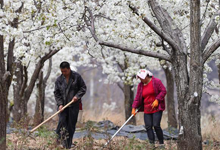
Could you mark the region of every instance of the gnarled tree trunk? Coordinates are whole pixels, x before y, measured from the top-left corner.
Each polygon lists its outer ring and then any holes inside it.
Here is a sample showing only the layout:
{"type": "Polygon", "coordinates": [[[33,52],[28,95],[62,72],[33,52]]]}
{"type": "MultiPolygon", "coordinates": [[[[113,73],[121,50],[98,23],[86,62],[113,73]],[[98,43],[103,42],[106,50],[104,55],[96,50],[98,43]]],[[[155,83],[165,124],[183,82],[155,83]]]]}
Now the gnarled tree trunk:
{"type": "Polygon", "coordinates": [[[38,79],[39,81],[37,85],[38,91],[36,103],[35,108],[34,120],[34,124],[37,125],[43,121],[44,119],[44,114],[45,98],[45,90],[47,85],[47,81],[51,73],[52,65],[52,58],[49,59],[49,64],[47,73],[45,77],[43,79],[43,71],[40,72],[38,79]]]}
{"type": "Polygon", "coordinates": [[[178,149],[185,150],[185,149],[190,150],[196,150],[194,149],[201,150],[202,148],[202,141],[200,121],[201,117],[200,107],[200,103],[202,95],[203,77],[203,66],[202,53],[200,45],[201,41],[200,20],[200,0],[191,0],[190,11],[191,9],[190,28],[190,43],[191,41],[190,47],[191,51],[190,56],[191,56],[190,63],[190,73],[189,78],[185,76],[185,72],[180,71],[184,68],[186,69],[186,63],[181,63],[180,59],[182,59],[181,57],[177,58],[175,69],[176,79],[178,87],[179,107],[179,116],[181,124],[182,132],[179,136],[178,145],[178,149]]]}

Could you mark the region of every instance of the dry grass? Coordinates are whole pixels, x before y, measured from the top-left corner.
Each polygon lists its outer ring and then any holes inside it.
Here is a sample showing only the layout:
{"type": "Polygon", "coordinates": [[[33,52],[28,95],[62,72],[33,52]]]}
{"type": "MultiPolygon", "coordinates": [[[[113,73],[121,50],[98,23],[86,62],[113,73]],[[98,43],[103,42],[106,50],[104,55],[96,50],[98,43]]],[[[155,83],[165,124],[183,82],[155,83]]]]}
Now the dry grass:
{"type": "Polygon", "coordinates": [[[217,120],[215,116],[209,115],[204,115],[206,116],[202,116],[201,121],[201,127],[202,131],[203,139],[212,139],[216,141],[220,141],[220,125],[219,127],[220,123],[220,120],[217,120]]]}
{"type": "MultiPolygon", "coordinates": [[[[7,150],[52,150],[57,150],[61,149],[55,143],[56,136],[52,130],[56,128],[58,118],[56,117],[46,124],[45,127],[39,130],[39,134],[36,138],[36,141],[30,137],[26,137],[25,134],[19,133],[14,133],[7,136],[7,146],[8,146],[7,150]]],[[[203,145],[203,149],[208,150],[220,150],[220,126],[219,128],[220,121],[213,116],[207,115],[202,117],[201,124],[203,138],[204,144],[203,145]]],[[[123,113],[116,113],[106,110],[107,111],[97,114],[92,111],[84,111],[79,114],[79,120],[76,127],[84,127],[86,122],[89,120],[95,121],[110,120],[116,125],[120,126],[124,123],[125,119],[123,113]]],[[[130,139],[123,137],[115,137],[111,143],[105,150],[135,150],[150,149],[150,145],[149,145],[148,141],[143,141],[135,139],[130,139]]],[[[91,137],[86,137],[84,138],[76,139],[72,142],[76,143],[74,150],[91,150],[100,149],[108,141],[103,139],[99,140],[96,140],[91,137]]],[[[169,140],[171,141],[165,141],[165,145],[167,150],[173,150],[177,149],[176,141],[169,140]]],[[[144,124],[143,119],[143,113],[139,113],[136,117],[137,123],[139,125],[144,124]]],[[[164,112],[162,120],[161,125],[163,129],[167,127],[167,116],[164,112]]],[[[49,117],[50,115],[49,113],[45,118],[49,117]]]]}

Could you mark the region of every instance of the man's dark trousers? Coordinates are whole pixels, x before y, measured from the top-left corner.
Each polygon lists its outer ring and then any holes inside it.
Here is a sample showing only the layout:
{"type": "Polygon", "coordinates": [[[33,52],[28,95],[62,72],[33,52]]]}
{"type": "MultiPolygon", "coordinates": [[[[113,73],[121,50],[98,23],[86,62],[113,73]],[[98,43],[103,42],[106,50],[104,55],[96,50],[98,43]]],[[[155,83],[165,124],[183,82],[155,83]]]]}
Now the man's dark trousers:
{"type": "Polygon", "coordinates": [[[59,115],[59,120],[58,125],[56,131],[56,132],[58,135],[58,139],[61,140],[62,143],[65,148],[71,148],[72,143],[72,139],[75,131],[77,121],[79,110],[79,108],[77,107],[71,106],[73,107],[68,107],[62,111],[59,115]]]}

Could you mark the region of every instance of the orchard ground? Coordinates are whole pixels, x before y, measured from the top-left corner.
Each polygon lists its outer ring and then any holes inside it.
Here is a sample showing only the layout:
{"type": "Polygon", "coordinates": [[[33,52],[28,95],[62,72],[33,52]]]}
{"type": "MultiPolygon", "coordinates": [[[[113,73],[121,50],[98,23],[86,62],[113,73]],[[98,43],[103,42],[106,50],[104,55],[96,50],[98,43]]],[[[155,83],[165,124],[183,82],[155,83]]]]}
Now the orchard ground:
{"type": "MultiPolygon", "coordinates": [[[[28,137],[23,133],[18,133],[20,132],[9,134],[7,136],[7,150],[40,150],[44,149],[46,150],[52,149],[57,150],[61,149],[56,143],[56,136],[53,131],[56,127],[58,117],[56,117],[44,125],[44,127],[38,130],[38,136],[34,137],[35,138],[28,137]]],[[[202,125],[203,145],[203,149],[208,150],[220,150],[220,127],[218,126],[220,122],[216,117],[210,115],[210,116],[207,115],[202,117],[201,123],[202,125]]],[[[106,112],[104,112],[98,115],[94,115],[93,112],[88,111],[84,111],[79,113],[79,120],[77,124],[77,129],[85,128],[86,122],[91,121],[95,121],[110,120],[116,125],[120,126],[124,123],[124,119],[123,114],[117,114],[106,112]]],[[[113,150],[136,150],[149,149],[150,147],[148,140],[144,141],[133,138],[134,139],[129,139],[125,137],[115,137],[111,143],[106,149],[113,150]]],[[[99,149],[108,141],[103,139],[97,140],[89,136],[88,137],[77,139],[73,139],[73,143],[77,144],[73,149],[84,150],[99,149]]],[[[177,149],[177,141],[173,140],[166,140],[165,143],[165,148],[171,150],[177,149]]],[[[144,125],[143,118],[143,113],[136,114],[137,125],[144,125]]],[[[167,116],[164,112],[161,124],[162,128],[167,128],[167,116]]],[[[87,127],[89,131],[94,130],[89,127],[87,127]]],[[[51,115],[47,114],[46,118],[51,115]]],[[[32,121],[30,120],[30,125],[32,121]]],[[[21,126],[18,127],[22,128],[21,126]]],[[[158,146],[158,144],[155,145],[158,146]]]]}

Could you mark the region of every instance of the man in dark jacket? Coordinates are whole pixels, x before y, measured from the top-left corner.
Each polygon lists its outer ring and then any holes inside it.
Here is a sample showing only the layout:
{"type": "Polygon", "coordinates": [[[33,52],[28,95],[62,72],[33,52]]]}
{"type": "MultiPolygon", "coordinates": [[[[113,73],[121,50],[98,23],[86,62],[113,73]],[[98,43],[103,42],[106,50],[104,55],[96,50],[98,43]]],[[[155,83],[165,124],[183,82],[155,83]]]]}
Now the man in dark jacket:
{"type": "Polygon", "coordinates": [[[54,93],[56,102],[58,107],[61,112],[59,115],[59,120],[56,132],[58,135],[58,141],[61,142],[64,147],[68,149],[71,148],[73,135],[75,131],[75,125],[76,125],[82,96],[85,94],[86,90],[86,86],[82,78],[79,74],[75,72],[70,69],[70,64],[67,62],[62,62],[60,65],[60,69],[62,73],[57,79],[55,83],[55,89],[54,93]],[[63,110],[62,111],[63,106],[70,102],[70,101],[74,101],[73,102],[70,106],[63,110]]]}

